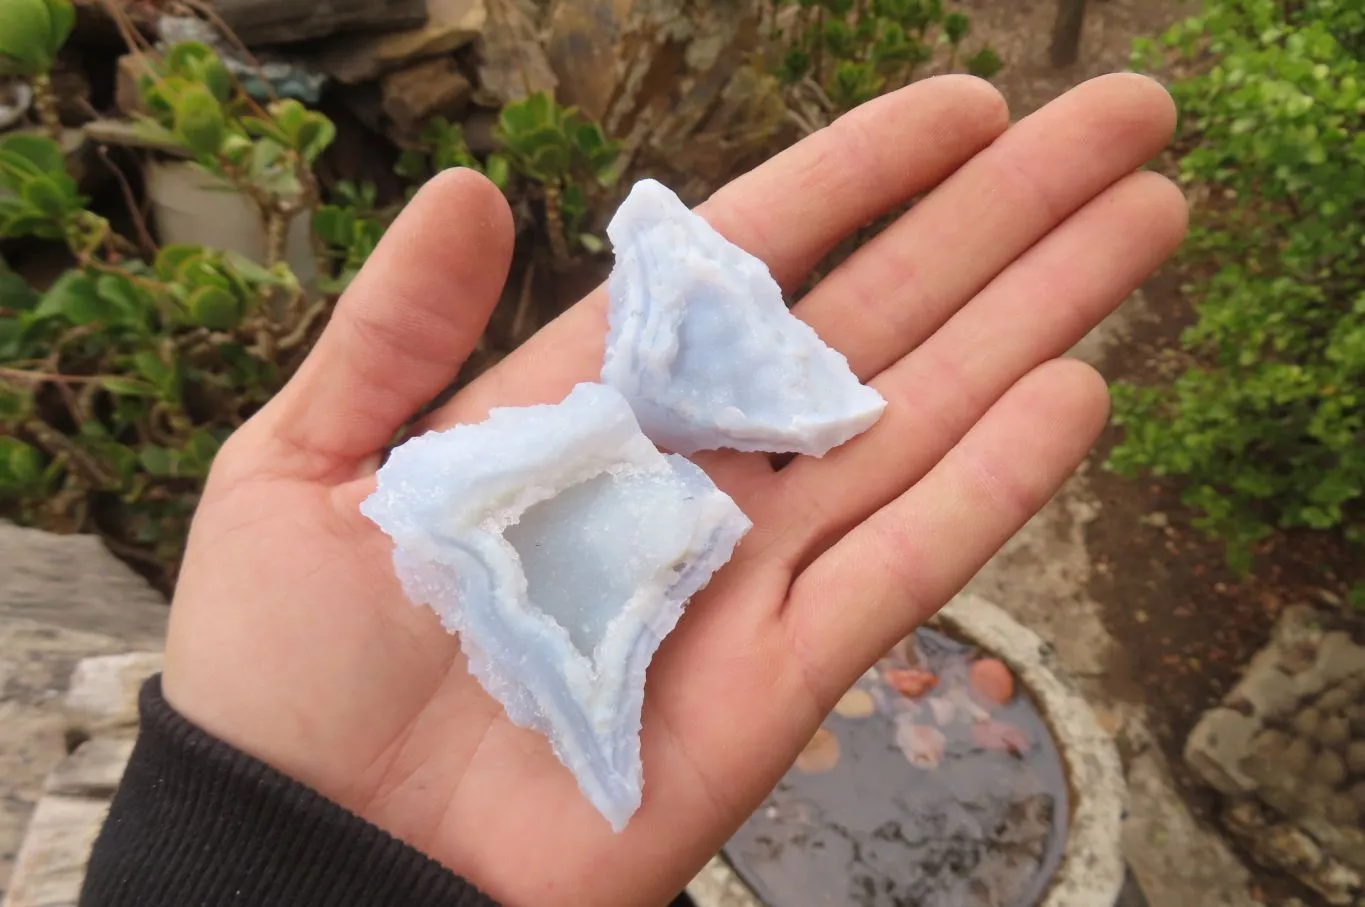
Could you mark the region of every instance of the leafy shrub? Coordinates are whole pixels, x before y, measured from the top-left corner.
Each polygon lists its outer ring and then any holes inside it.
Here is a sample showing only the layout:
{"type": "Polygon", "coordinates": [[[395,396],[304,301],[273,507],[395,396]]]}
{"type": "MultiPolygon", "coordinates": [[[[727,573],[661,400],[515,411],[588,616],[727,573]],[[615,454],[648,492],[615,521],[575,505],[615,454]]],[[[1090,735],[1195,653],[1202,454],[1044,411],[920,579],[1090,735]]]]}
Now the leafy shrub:
{"type": "MultiPolygon", "coordinates": [[[[932,61],[937,49],[948,48],[947,70],[954,69],[971,30],[970,17],[960,12],[947,12],[940,0],[775,0],[775,20],[782,17],[782,6],[798,6],[795,24],[781,38],[787,47],[777,73],[788,85],[812,77],[839,110],[848,110],[882,93],[912,82],[918,69],[932,61]]],[[[969,72],[990,79],[1003,65],[993,50],[984,46],[965,62],[969,72]]]]}
{"type": "Polygon", "coordinates": [[[1289,5],[1273,0],[1206,0],[1203,14],[1138,47],[1139,62],[1164,52],[1198,69],[1173,85],[1189,150],[1179,159],[1182,180],[1206,190],[1187,248],[1195,274],[1209,275],[1189,288],[1197,306],[1197,322],[1183,335],[1188,367],[1169,384],[1115,387],[1116,420],[1126,431],[1109,464],[1121,473],[1180,477],[1202,528],[1226,541],[1230,560],[1241,569],[1250,565],[1252,545],[1278,528],[1341,529],[1358,541],[1365,533],[1365,232],[1365,14],[1357,0],[1313,0],[1289,5]]]}
{"type": "MultiPolygon", "coordinates": [[[[174,574],[191,514],[214,454],[228,435],[279,389],[311,345],[334,299],[364,263],[402,204],[379,206],[374,185],[341,184],[324,200],[312,166],[336,135],[329,118],[289,98],[262,106],[242,89],[209,46],[187,41],[152,59],[139,87],[148,112],[136,125],[145,138],[188,155],[198,167],[224,181],[255,205],[266,237],[265,266],[236,254],[186,244],[144,250],[116,233],[104,218],[88,209],[56,140],[18,133],[0,141],[0,235],[64,242],[76,264],[40,293],[0,260],[0,510],[25,522],[66,531],[99,531],[118,553],[143,563],[168,586],[174,574]],[[321,297],[309,298],[283,258],[286,227],[298,215],[311,221],[321,297]]],[[[592,246],[581,225],[588,205],[584,184],[610,181],[618,147],[575,111],[539,94],[503,109],[499,132],[506,149],[481,161],[471,154],[459,126],[437,118],[429,123],[418,146],[404,151],[395,170],[414,185],[453,165],[476,168],[504,189],[518,179],[543,193],[551,244],[592,246]]],[[[52,42],[30,51],[25,77],[42,80],[70,26],[46,11],[67,9],[67,0],[14,0],[44,14],[29,17],[52,42]]]]}

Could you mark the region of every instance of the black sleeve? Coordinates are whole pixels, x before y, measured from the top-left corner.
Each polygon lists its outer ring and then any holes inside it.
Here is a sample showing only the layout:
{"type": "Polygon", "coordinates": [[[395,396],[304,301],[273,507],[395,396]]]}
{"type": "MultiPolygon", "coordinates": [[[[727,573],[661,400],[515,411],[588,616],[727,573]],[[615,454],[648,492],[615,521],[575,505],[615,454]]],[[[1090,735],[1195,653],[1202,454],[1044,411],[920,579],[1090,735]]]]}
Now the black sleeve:
{"type": "Polygon", "coordinates": [[[92,853],[80,901],[81,907],[327,907],[397,907],[497,907],[472,885],[423,854],[310,789],[199,729],[170,707],[162,695],[159,675],[146,682],[140,696],[141,727],[134,751],[92,853]]]}

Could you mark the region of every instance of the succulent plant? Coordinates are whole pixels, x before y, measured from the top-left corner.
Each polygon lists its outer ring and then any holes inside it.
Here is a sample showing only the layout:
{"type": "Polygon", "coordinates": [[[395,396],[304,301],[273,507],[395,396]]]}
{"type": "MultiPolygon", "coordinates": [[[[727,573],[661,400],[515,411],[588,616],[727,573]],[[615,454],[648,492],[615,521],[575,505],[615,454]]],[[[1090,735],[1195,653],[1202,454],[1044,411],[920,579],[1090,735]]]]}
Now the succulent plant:
{"type": "Polygon", "coordinates": [[[0,75],[15,75],[29,77],[44,75],[50,70],[60,49],[75,23],[76,13],[71,0],[0,0],[0,75]]]}

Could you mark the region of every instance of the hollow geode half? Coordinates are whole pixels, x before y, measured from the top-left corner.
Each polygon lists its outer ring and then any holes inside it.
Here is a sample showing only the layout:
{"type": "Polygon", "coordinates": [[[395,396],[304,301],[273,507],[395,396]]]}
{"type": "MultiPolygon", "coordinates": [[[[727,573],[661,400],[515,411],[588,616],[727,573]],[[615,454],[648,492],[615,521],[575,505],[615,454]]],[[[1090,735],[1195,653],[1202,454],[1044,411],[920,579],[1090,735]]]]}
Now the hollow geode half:
{"type": "Polygon", "coordinates": [[[580,384],[559,404],[492,410],[485,422],[419,435],[396,448],[378,474],[378,488],[360,507],[394,542],[393,566],[406,594],[414,603],[430,605],[449,632],[458,633],[472,673],[515,723],[545,733],[559,759],[573,772],[584,794],[619,833],[640,804],[643,786],[639,736],[646,669],[662,639],[678,622],[686,603],[728,559],[752,523],[701,469],[679,456],[661,454],[642,432],[626,399],[606,385],[580,384]]]}
{"type": "Polygon", "coordinates": [[[663,448],[685,455],[714,448],[821,456],[872,426],[881,417],[887,403],[875,389],[861,384],[843,355],[825,344],[810,326],[793,315],[764,262],[726,239],[659,182],[647,179],[636,183],[607,226],[616,261],[609,278],[609,329],[601,378],[627,397],[645,433],[663,448]]]}

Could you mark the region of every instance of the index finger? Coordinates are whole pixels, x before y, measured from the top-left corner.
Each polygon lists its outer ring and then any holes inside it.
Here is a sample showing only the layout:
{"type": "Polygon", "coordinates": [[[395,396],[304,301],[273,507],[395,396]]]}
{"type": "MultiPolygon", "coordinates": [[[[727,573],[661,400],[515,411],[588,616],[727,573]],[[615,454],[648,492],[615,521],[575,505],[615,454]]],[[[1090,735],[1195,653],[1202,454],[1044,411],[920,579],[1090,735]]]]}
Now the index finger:
{"type": "MultiPolygon", "coordinates": [[[[766,262],[777,281],[785,287],[797,282],[849,233],[944,180],[1006,129],[1009,115],[1001,95],[986,81],[968,76],[951,75],[926,79],[878,98],[854,110],[722,188],[696,210],[725,237],[766,262]]],[[[577,383],[598,379],[607,331],[607,292],[601,285],[471,384],[429,419],[427,427],[438,428],[482,419],[492,407],[558,402],[577,383]]]]}

